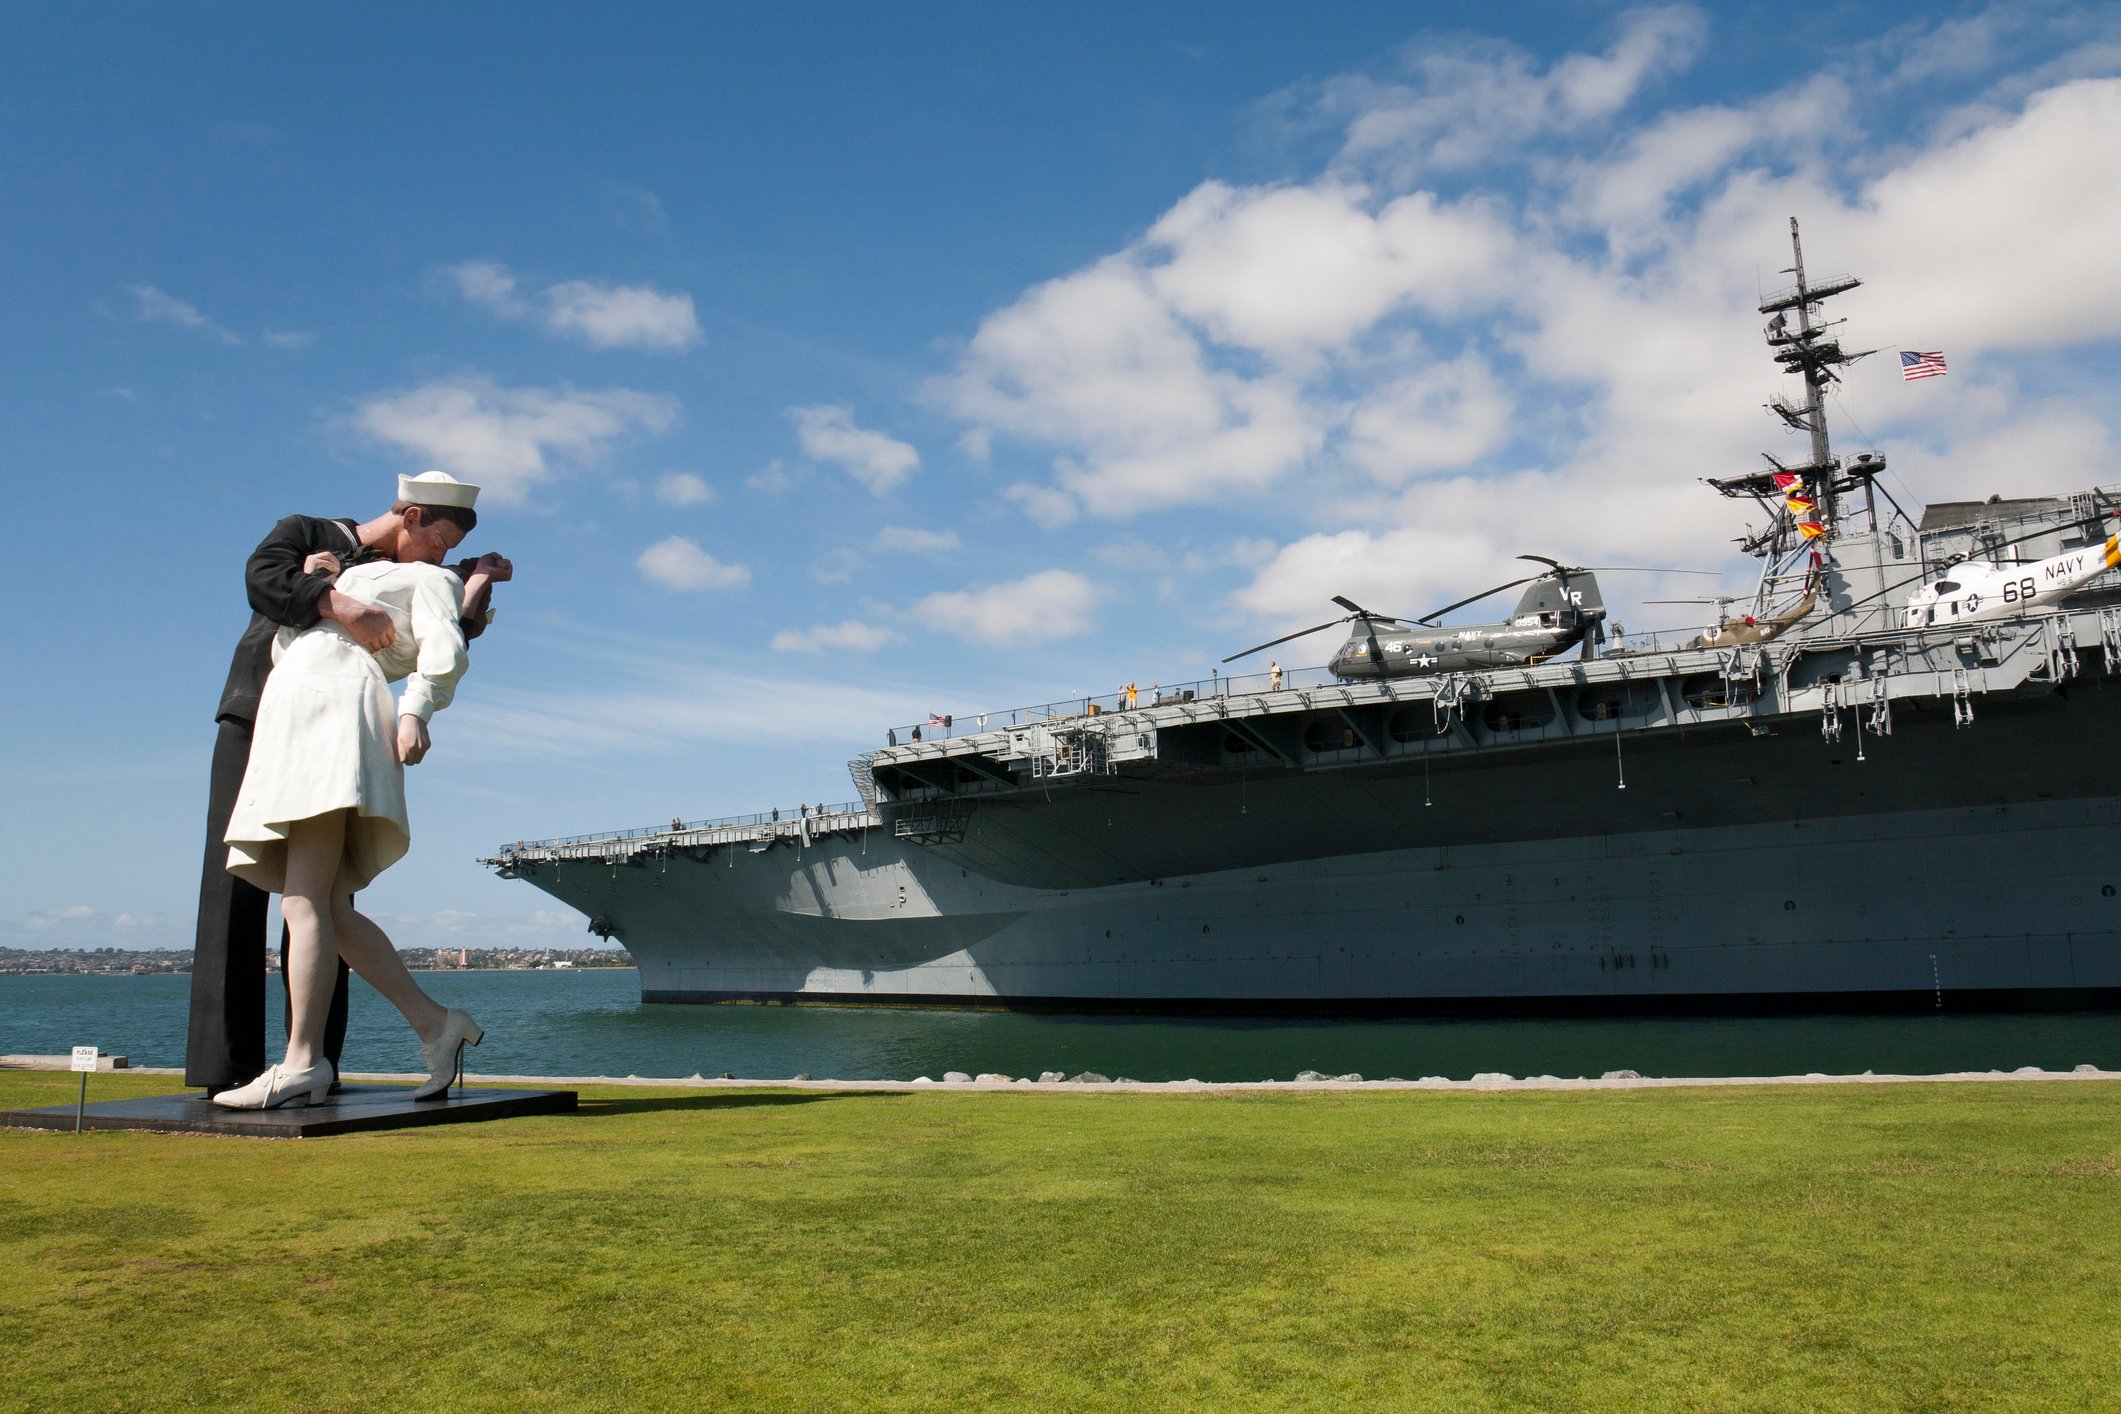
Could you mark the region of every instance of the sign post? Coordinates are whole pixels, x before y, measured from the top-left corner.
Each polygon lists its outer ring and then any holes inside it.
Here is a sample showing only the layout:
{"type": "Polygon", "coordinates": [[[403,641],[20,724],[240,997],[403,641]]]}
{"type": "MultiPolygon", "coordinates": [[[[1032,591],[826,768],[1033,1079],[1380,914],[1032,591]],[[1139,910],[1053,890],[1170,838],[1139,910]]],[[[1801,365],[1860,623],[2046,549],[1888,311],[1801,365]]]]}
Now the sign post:
{"type": "Polygon", "coordinates": [[[85,1109],[85,1099],[88,1074],[98,1069],[99,1051],[98,1046],[72,1046],[71,1053],[71,1069],[80,1074],[80,1087],[77,1102],[76,1135],[82,1132],[85,1109]]]}

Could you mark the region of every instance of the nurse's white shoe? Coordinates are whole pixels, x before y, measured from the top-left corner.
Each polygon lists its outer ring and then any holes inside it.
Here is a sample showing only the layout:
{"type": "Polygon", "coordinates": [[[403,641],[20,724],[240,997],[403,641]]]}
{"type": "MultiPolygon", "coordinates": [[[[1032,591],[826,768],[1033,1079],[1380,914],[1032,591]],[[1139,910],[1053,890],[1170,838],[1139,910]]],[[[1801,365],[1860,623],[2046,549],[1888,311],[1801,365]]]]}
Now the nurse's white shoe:
{"type": "Polygon", "coordinates": [[[429,1079],[413,1092],[413,1100],[437,1098],[446,1094],[455,1079],[462,1049],[467,1044],[475,1046],[483,1039],[483,1029],[465,1012],[451,1008],[447,1013],[443,1030],[433,1042],[422,1044],[422,1059],[429,1079]]]}

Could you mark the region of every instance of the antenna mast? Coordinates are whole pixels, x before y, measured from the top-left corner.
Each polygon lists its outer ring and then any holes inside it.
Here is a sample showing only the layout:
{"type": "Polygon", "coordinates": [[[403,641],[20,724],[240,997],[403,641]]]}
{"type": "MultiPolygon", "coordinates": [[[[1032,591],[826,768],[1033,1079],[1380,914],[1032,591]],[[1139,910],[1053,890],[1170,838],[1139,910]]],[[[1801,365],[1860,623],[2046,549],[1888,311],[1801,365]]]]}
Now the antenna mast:
{"type": "Polygon", "coordinates": [[[1844,350],[1836,330],[1843,321],[1819,318],[1824,301],[1863,284],[1855,275],[1839,275],[1814,283],[1805,271],[1798,220],[1789,219],[1794,265],[1783,272],[1794,276],[1795,284],[1762,300],[1758,312],[1772,317],[1763,333],[1777,365],[1803,379],[1802,399],[1780,395],[1765,406],[1788,428],[1809,435],[1809,459],[1788,463],[1767,455],[1768,471],[1727,479],[1707,478],[1724,496],[1756,498],[1771,514],[1768,529],[1740,541],[1744,549],[1766,561],[1759,595],[1762,608],[1802,560],[1806,577],[1822,563],[1821,547],[1838,535],[1845,514],[1842,495],[1861,486],[1872,529],[1878,527],[1873,480],[1885,467],[1884,457],[1865,452],[1846,465],[1832,451],[1825,408],[1826,390],[1839,379],[1839,371],[1876,350],[1844,350]]]}
{"type": "Polygon", "coordinates": [[[1790,426],[1809,432],[1811,457],[1807,464],[1784,466],[1769,459],[1781,471],[1798,474],[1817,510],[1817,521],[1831,534],[1840,519],[1839,493],[1849,487],[1835,484],[1842,465],[1832,454],[1824,404],[1826,387],[1839,379],[1838,370],[1872,352],[1846,353],[1833,331],[1842,321],[1819,321],[1814,314],[1826,299],[1861,286],[1860,278],[1843,274],[1815,285],[1807,281],[1797,218],[1790,218],[1793,266],[1784,272],[1794,275],[1796,284],[1760,303],[1759,312],[1774,316],[1764,333],[1776,362],[1804,379],[1804,401],[1799,407],[1782,398],[1769,406],[1790,426]],[[1790,313],[1796,314],[1796,328],[1789,328],[1790,313]]]}

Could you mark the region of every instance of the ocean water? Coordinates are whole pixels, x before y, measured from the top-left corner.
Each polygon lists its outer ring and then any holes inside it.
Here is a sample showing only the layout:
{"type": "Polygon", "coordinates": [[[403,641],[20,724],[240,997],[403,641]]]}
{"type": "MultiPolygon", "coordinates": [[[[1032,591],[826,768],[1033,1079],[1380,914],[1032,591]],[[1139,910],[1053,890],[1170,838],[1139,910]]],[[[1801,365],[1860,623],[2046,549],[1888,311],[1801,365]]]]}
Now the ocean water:
{"type": "MultiPolygon", "coordinates": [[[[1794,1017],[1493,1020],[1285,1020],[1078,1016],[857,1008],[643,1005],[634,970],[421,973],[421,983],[441,1002],[469,1010],[488,1029],[484,1044],[466,1054],[472,1074],[714,1076],[725,1072],[744,1078],[908,1079],[953,1070],[1035,1075],[1045,1069],[1157,1080],[1251,1081],[1292,1078],[1300,1070],[1411,1078],[1434,1075],[1463,1079],[1480,1072],[1573,1077],[1624,1068],[1655,1076],[1911,1073],[2090,1065],[2121,1070],[2121,1012],[1794,1017]]],[[[133,1065],[182,1065],[190,978],[154,975],[104,977],[0,976],[0,1053],[57,1054],[86,1043],[129,1057],[133,1065]]],[[[356,978],[345,1066],[354,1071],[411,1071],[418,1065],[412,1033],[383,999],[356,978]]],[[[270,989],[270,1036],[281,1037],[277,986],[270,989]]]]}

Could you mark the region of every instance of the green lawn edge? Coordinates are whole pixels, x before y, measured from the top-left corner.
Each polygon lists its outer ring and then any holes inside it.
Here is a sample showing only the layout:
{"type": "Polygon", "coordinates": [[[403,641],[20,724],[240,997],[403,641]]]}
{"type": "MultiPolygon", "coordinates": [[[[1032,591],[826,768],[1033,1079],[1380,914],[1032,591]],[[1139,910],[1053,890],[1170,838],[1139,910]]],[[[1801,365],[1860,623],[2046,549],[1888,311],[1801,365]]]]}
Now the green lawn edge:
{"type": "MultiPolygon", "coordinates": [[[[2121,1082],[2018,1082],[1575,1092],[882,1093],[582,1086],[579,1114],[304,1141],[0,1130],[0,1405],[9,1408],[864,1408],[1896,1409],[2121,1407],[2121,1082]]],[[[73,1102],[76,1078],[64,1072],[0,1072],[0,1109],[73,1102]]],[[[174,1091],[170,1077],[92,1076],[91,1099],[174,1091]]]]}

